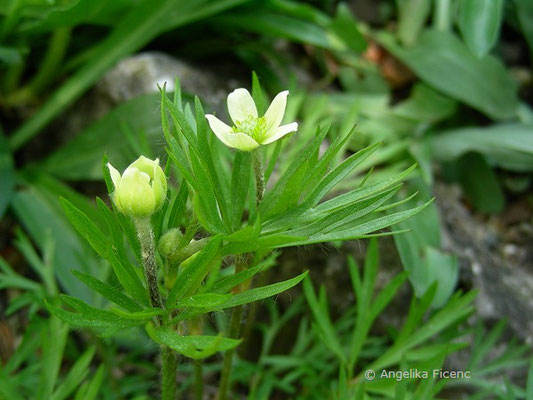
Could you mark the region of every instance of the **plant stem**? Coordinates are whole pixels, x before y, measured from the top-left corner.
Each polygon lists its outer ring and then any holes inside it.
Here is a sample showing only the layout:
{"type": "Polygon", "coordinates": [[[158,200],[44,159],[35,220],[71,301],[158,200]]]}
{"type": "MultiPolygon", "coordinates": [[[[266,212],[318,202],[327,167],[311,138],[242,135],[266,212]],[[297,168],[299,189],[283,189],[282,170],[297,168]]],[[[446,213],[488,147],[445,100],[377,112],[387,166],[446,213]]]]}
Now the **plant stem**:
{"type": "MultiPolygon", "coordinates": [[[[230,349],[225,352],[223,362],[220,385],[218,391],[218,400],[226,400],[228,395],[230,381],[230,377],[232,368],[233,357],[235,353],[235,349],[230,349]]],[[[238,338],[240,330],[242,313],[243,309],[242,305],[233,307],[230,322],[229,330],[227,336],[230,338],[238,338]]]]}
{"type": "Polygon", "coordinates": [[[252,151],[254,174],[255,172],[256,190],[256,196],[257,204],[259,205],[263,198],[264,193],[265,189],[264,176],[264,170],[263,165],[262,156],[259,150],[252,151]]]}
{"type": "MultiPolygon", "coordinates": [[[[157,272],[157,262],[155,258],[155,241],[150,219],[146,218],[143,219],[134,219],[134,222],[141,247],[141,254],[145,278],[149,292],[151,306],[155,308],[164,308],[158,285],[157,272]]],[[[162,400],[176,400],[176,389],[177,357],[173,350],[166,346],[160,345],[162,363],[161,376],[161,384],[162,400]]],[[[156,316],[156,326],[161,326],[163,321],[161,316],[156,316]]]]}
{"type": "MultiPolygon", "coordinates": [[[[224,356],[220,383],[218,391],[217,400],[226,400],[227,398],[230,385],[230,379],[233,357],[235,353],[235,349],[230,349],[225,352],[224,356]]],[[[243,305],[232,308],[232,310],[227,337],[232,338],[238,338],[240,333],[243,305]]],[[[236,263],[235,273],[241,272],[244,268],[247,258],[244,254],[240,256],[237,256],[236,263]]],[[[234,289],[234,293],[239,293],[242,289],[241,284],[234,289]]]]}
{"type": "Polygon", "coordinates": [[[194,363],[194,385],[195,399],[198,400],[202,400],[203,398],[203,370],[201,360],[195,360],[194,363]]]}
{"type": "MultiPolygon", "coordinates": [[[[248,312],[246,318],[246,322],[243,331],[242,337],[243,341],[239,349],[239,354],[244,357],[247,353],[248,349],[248,343],[256,320],[258,308],[258,302],[254,302],[249,305],[248,312]]],[[[267,284],[270,277],[271,268],[261,273],[257,282],[257,286],[261,287],[267,284]]]]}
{"type": "MultiPolygon", "coordinates": [[[[226,400],[228,395],[230,384],[230,378],[233,358],[236,350],[231,348],[225,352],[224,356],[220,382],[217,399],[220,400],[226,400]]],[[[256,200],[258,206],[261,202],[265,191],[264,170],[261,151],[256,150],[252,152],[252,162],[255,175],[256,189],[256,200]]],[[[229,338],[238,338],[240,334],[241,328],[243,309],[242,305],[233,308],[230,320],[228,335],[229,338]]],[[[243,254],[236,257],[236,264],[235,273],[241,272],[246,267],[247,262],[250,258],[250,254],[243,254]]],[[[234,289],[234,293],[238,293],[242,291],[243,285],[241,284],[234,289]]]]}
{"type": "MultiPolygon", "coordinates": [[[[151,305],[153,308],[163,308],[162,300],[158,285],[157,274],[157,263],[155,257],[155,249],[154,236],[149,218],[143,219],[134,219],[135,226],[137,231],[138,238],[141,246],[141,254],[144,270],[145,279],[148,287],[151,305]]],[[[161,317],[157,316],[157,325],[160,326],[162,321],[161,317]]]]}
{"type": "Polygon", "coordinates": [[[166,346],[161,345],[161,349],[162,365],[161,376],[162,396],[162,400],[176,400],[176,377],[178,360],[176,354],[173,350],[166,346]]]}

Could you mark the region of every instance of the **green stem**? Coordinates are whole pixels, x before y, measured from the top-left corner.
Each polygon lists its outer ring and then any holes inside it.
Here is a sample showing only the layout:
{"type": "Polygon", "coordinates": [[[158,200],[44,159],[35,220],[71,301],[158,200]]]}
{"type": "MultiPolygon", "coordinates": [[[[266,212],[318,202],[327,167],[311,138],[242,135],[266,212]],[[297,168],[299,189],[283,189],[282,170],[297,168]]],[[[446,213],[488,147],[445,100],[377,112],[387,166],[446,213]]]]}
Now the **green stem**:
{"type": "Polygon", "coordinates": [[[162,365],[161,376],[162,396],[162,400],[176,400],[176,391],[177,387],[176,384],[177,380],[176,377],[178,360],[176,354],[173,350],[166,346],[161,345],[161,349],[162,365]]]}
{"type": "MultiPolygon", "coordinates": [[[[220,384],[218,390],[217,400],[227,400],[230,384],[230,376],[231,374],[233,357],[235,353],[235,349],[230,349],[225,352],[223,361],[220,384]]],[[[238,338],[240,333],[243,305],[232,308],[232,310],[227,337],[232,338],[238,338]]],[[[244,269],[246,257],[241,255],[242,256],[237,256],[235,273],[241,272],[244,269]]],[[[234,291],[238,293],[242,290],[239,285],[234,291]]]]}
{"type": "MultiPolygon", "coordinates": [[[[223,362],[220,385],[218,391],[218,400],[225,400],[228,398],[228,394],[230,385],[230,379],[232,367],[233,357],[235,353],[235,349],[230,349],[225,352],[223,362]]],[[[243,309],[242,305],[233,307],[230,322],[229,330],[227,336],[230,338],[238,338],[240,330],[242,313],[243,309]]]]}
{"type": "Polygon", "coordinates": [[[259,205],[263,198],[264,193],[265,189],[264,176],[264,170],[263,165],[262,156],[259,150],[252,151],[254,174],[255,172],[256,190],[256,194],[257,204],[259,205]]]}
{"type": "Polygon", "coordinates": [[[194,363],[194,383],[195,399],[198,400],[202,400],[203,398],[203,370],[201,360],[195,360],[194,363]]]}
{"type": "MultiPolygon", "coordinates": [[[[230,386],[230,378],[232,367],[233,358],[236,350],[232,349],[226,351],[224,355],[221,377],[217,400],[226,400],[227,398],[230,386]]],[[[261,203],[265,191],[264,170],[261,151],[256,150],[252,152],[252,159],[255,176],[256,186],[256,196],[257,206],[261,203]]],[[[228,335],[229,338],[238,338],[240,334],[241,328],[243,309],[242,305],[233,308],[230,320],[228,335]]],[[[242,271],[250,258],[250,254],[245,254],[236,257],[236,266],[235,273],[242,271]]],[[[233,290],[237,293],[242,291],[242,284],[233,290]]]]}
{"type": "MultiPolygon", "coordinates": [[[[153,308],[164,308],[163,303],[159,289],[157,275],[157,262],[155,256],[155,241],[150,219],[145,217],[144,219],[134,219],[134,222],[141,247],[141,254],[145,279],[148,287],[151,305],[153,308]]],[[[162,400],[176,400],[176,388],[177,358],[173,350],[166,346],[161,345],[161,357],[162,361],[161,378],[162,400]]],[[[161,326],[163,322],[162,316],[156,316],[156,326],[161,326]]]]}
{"type": "MultiPolygon", "coordinates": [[[[244,328],[242,338],[243,339],[242,343],[239,347],[239,354],[244,357],[247,354],[248,348],[249,339],[252,333],[255,323],[257,316],[258,306],[258,302],[254,302],[250,304],[249,303],[249,307],[246,318],[246,322],[244,328]]],[[[260,274],[257,284],[258,287],[261,287],[267,284],[270,276],[271,269],[268,269],[260,274]]]]}

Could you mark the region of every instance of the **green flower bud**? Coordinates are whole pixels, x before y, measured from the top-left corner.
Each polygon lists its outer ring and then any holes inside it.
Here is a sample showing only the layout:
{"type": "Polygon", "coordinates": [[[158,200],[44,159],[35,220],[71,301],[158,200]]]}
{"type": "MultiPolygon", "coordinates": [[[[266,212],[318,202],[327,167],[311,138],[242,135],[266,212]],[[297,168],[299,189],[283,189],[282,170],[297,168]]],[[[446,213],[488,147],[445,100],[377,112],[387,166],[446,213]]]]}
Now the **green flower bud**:
{"type": "Polygon", "coordinates": [[[159,159],[151,160],[142,156],[128,166],[122,175],[109,163],[107,164],[115,189],[112,194],[112,198],[118,210],[124,214],[134,218],[145,218],[150,216],[161,208],[166,198],[167,186],[166,177],[163,171],[159,165],[159,159]]]}
{"type": "Polygon", "coordinates": [[[176,251],[183,235],[179,228],[172,228],[166,232],[160,237],[158,245],[158,250],[161,255],[166,258],[170,257],[172,253],[176,251]]]}

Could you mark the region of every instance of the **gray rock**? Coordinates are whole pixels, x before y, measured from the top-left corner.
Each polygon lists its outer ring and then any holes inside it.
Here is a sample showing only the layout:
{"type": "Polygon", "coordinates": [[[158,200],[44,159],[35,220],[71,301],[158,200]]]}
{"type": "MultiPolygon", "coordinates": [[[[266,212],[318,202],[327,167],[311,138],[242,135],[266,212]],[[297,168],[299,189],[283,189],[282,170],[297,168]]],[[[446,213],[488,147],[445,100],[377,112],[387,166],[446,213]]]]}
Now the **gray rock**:
{"type": "Polygon", "coordinates": [[[158,91],[158,86],[166,85],[167,92],[172,92],[175,87],[175,79],[179,78],[182,91],[199,96],[206,104],[220,112],[224,112],[225,106],[225,99],[229,91],[243,84],[233,77],[225,75],[222,71],[209,70],[172,57],[163,53],[153,52],[147,52],[132,56],[121,61],[100,80],[97,85],[97,91],[101,94],[107,96],[116,104],[123,102],[139,95],[158,91]]]}
{"type": "MultiPolygon", "coordinates": [[[[487,320],[498,320],[504,318],[508,318],[510,326],[516,335],[529,343],[533,343],[533,260],[523,257],[520,264],[515,263],[513,258],[519,253],[526,252],[527,245],[521,246],[510,243],[505,243],[501,233],[490,224],[477,218],[461,202],[459,189],[438,183],[435,188],[435,192],[442,218],[445,247],[459,257],[461,268],[460,280],[466,285],[479,290],[476,302],[477,310],[480,317],[487,320]]],[[[524,242],[533,243],[533,236],[530,240],[524,242]]]]}

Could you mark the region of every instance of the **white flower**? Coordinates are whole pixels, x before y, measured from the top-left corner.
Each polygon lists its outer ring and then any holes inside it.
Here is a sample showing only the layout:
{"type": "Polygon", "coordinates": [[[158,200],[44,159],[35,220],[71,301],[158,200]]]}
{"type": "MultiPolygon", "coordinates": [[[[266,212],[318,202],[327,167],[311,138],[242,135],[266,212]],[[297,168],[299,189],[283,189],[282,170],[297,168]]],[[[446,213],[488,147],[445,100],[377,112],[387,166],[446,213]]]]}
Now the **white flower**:
{"type": "Polygon", "coordinates": [[[241,88],[235,90],[228,95],[227,101],[228,111],[234,124],[232,128],[220,120],[213,115],[205,115],[212,130],[219,139],[225,144],[230,147],[245,151],[250,151],[255,149],[261,145],[269,144],[298,129],[298,124],[294,122],[284,125],[280,125],[284,115],[287,101],[288,91],[283,91],[276,96],[263,117],[258,117],[257,109],[252,97],[246,89],[241,88]]]}
{"type": "Polygon", "coordinates": [[[164,202],[166,197],[167,187],[166,177],[163,171],[159,165],[159,159],[151,160],[142,156],[128,166],[122,175],[109,163],[107,164],[115,189],[112,194],[112,198],[118,210],[122,213],[135,218],[142,218],[149,217],[161,207],[164,202]]]}

